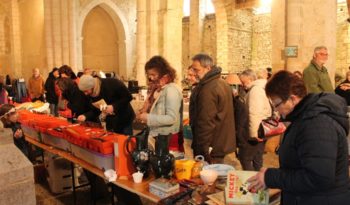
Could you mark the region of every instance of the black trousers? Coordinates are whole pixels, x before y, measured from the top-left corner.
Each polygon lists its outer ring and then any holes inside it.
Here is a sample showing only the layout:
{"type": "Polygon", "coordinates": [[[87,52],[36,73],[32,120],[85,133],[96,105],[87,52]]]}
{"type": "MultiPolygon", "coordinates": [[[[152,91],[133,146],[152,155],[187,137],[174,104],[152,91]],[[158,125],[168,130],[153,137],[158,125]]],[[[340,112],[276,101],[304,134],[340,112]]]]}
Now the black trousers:
{"type": "Polygon", "coordinates": [[[255,171],[259,171],[260,169],[263,165],[263,155],[265,147],[265,143],[264,142],[260,142],[254,145],[248,145],[245,147],[239,149],[238,158],[242,166],[243,171],[244,170],[255,171]]]}

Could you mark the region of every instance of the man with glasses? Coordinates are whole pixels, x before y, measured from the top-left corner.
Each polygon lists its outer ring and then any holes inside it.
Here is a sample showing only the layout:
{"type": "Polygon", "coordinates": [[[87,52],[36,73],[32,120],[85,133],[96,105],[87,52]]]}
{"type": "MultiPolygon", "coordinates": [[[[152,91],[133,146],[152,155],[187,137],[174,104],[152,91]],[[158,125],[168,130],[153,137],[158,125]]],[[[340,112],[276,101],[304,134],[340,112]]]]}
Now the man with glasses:
{"type": "Polygon", "coordinates": [[[232,90],[228,84],[221,78],[221,69],[213,65],[213,61],[211,57],[205,54],[197,54],[192,59],[193,62],[191,66],[194,72],[200,81],[196,87],[196,91],[192,95],[194,104],[191,108],[191,127],[193,136],[192,147],[194,155],[203,155],[208,163],[223,163],[225,155],[236,150],[236,141],[232,94],[232,90]]]}
{"type": "Polygon", "coordinates": [[[328,59],[328,51],[326,47],[324,46],[319,46],[314,49],[313,59],[311,61],[308,67],[304,69],[303,74],[303,79],[308,93],[333,92],[334,92],[334,89],[331,82],[327,69],[324,65],[328,59]]]}

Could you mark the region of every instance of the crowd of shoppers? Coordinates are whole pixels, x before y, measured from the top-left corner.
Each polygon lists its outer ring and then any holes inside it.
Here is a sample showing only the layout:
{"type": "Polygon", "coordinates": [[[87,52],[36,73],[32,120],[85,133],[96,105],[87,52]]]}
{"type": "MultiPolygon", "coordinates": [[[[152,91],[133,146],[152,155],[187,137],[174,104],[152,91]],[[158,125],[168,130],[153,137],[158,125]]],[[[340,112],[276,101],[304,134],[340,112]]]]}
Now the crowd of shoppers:
{"type": "MultiPolygon", "coordinates": [[[[253,193],[267,187],[282,189],[282,204],[327,204],[329,200],[334,204],[345,204],[350,203],[347,135],[349,130],[349,124],[347,116],[347,105],[350,105],[350,70],[346,76],[346,80],[336,87],[335,93],[325,64],[328,59],[328,49],[324,46],[315,47],[311,63],[301,72],[279,71],[273,75],[272,68],[262,69],[246,69],[238,74],[242,86],[240,92],[233,93],[232,89],[222,77],[222,69],[216,66],[210,56],[202,53],[193,56],[192,63],[188,68],[186,80],[190,85],[191,93],[189,107],[189,122],[193,138],[191,146],[194,156],[202,155],[208,163],[225,163],[225,156],[235,151],[244,170],[256,170],[257,174],[249,179],[249,188],[253,193]],[[263,156],[266,140],[258,137],[258,128],[263,120],[274,114],[280,115],[280,120],[287,123],[288,127],[280,143],[279,152],[279,168],[263,168],[263,156]]],[[[176,71],[163,56],[152,56],[145,65],[145,72],[148,88],[148,95],[141,110],[134,111],[131,105],[132,96],[124,82],[116,78],[101,78],[88,67],[77,77],[70,66],[64,65],[59,68],[53,68],[45,82],[38,68],[33,69],[33,75],[28,81],[28,92],[32,101],[40,100],[49,102],[51,114],[58,116],[59,107],[68,108],[72,111],[71,117],[79,122],[92,121],[98,123],[105,121],[107,131],[133,136],[133,123],[137,121],[149,126],[151,139],[155,138],[157,144],[158,137],[167,137],[170,150],[184,152],[183,141],[183,99],[181,90],[176,83],[176,71]]],[[[0,119],[5,126],[12,128],[16,145],[28,156],[28,151],[13,105],[8,105],[8,92],[5,88],[10,78],[0,76],[0,105],[0,119]]],[[[132,201],[133,204],[142,204],[138,196],[118,187],[116,193],[121,204],[132,201]]]]}

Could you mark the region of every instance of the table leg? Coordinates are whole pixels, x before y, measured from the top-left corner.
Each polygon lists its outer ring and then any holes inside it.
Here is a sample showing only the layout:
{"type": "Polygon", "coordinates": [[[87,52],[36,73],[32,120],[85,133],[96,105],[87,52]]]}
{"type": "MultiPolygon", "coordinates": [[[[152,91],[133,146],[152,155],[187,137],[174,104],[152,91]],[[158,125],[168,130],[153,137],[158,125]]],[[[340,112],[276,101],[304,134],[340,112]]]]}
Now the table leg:
{"type": "Polygon", "coordinates": [[[73,204],[76,205],[76,194],[75,179],[74,168],[74,164],[75,163],[71,162],[71,169],[72,181],[73,197],[73,204]]]}

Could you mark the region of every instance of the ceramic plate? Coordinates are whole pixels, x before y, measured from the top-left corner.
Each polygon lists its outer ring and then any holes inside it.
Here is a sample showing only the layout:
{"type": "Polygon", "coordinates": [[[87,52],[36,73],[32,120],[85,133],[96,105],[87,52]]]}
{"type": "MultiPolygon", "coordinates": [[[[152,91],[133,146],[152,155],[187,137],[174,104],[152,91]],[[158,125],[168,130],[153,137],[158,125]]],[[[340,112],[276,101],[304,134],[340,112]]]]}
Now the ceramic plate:
{"type": "Polygon", "coordinates": [[[234,170],[235,170],[233,166],[228,165],[224,164],[209,164],[211,165],[207,165],[203,167],[204,170],[211,169],[209,170],[214,170],[218,172],[218,176],[221,177],[226,177],[228,172],[234,170]]]}

